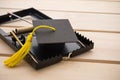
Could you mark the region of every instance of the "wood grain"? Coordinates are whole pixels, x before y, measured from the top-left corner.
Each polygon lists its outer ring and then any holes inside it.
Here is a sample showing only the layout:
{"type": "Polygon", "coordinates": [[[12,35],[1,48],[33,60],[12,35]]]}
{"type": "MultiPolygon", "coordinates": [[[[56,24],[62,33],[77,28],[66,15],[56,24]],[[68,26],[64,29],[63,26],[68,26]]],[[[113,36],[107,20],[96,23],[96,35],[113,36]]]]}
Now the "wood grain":
{"type": "MultiPolygon", "coordinates": [[[[69,21],[70,21],[73,28],[76,29],[92,30],[103,30],[115,32],[120,32],[120,26],[119,28],[120,24],[119,25],[120,21],[120,15],[116,15],[100,14],[95,14],[85,13],[81,13],[65,12],[49,11],[42,11],[43,13],[53,18],[54,19],[69,19],[69,21]]],[[[16,21],[9,23],[3,25],[5,26],[33,26],[23,21],[19,20],[17,21],[16,21]]],[[[1,15],[6,13],[9,12],[13,12],[17,10],[5,9],[0,9],[0,13],[1,15]]],[[[31,17],[26,17],[24,18],[32,22],[31,17]]]]}
{"type": "MultiPolygon", "coordinates": [[[[119,43],[120,39],[120,34],[112,33],[108,33],[92,32],[78,32],[81,34],[90,39],[94,42],[95,45],[93,46],[95,46],[93,50],[92,48],[92,50],[80,55],[75,57],[76,58],[73,58],[78,60],[85,59],[82,61],[86,61],[87,59],[96,60],[105,60],[109,61],[108,60],[112,61],[111,64],[113,61],[117,61],[119,64],[120,60],[120,56],[119,51],[120,53],[120,49],[119,45],[120,47],[120,41],[119,43]]],[[[8,57],[12,52],[8,51],[10,49],[6,49],[5,45],[6,47],[7,45],[5,43],[4,44],[2,40],[0,43],[3,43],[0,45],[4,45],[4,46],[5,47],[1,46],[3,48],[2,50],[4,51],[0,51],[0,52],[2,56],[4,52],[6,56],[8,53],[8,57]]],[[[93,62],[92,60],[91,62],[93,62]]]]}
{"type": "Polygon", "coordinates": [[[27,80],[25,79],[34,80],[41,80],[39,79],[48,80],[54,80],[58,79],[67,80],[81,80],[79,79],[84,80],[88,80],[92,79],[97,80],[119,80],[120,78],[119,73],[120,75],[120,65],[112,64],[105,64],[95,63],[79,62],[63,61],[59,63],[48,67],[37,71],[35,70],[31,67],[27,63],[23,62],[17,67],[13,68],[6,68],[8,67],[4,66],[3,61],[8,57],[0,57],[0,80],[27,80]]]}
{"type": "MultiPolygon", "coordinates": [[[[8,58],[4,56],[10,56],[11,54],[15,52],[5,43],[0,38],[0,80],[52,80],[60,79],[65,80],[120,80],[120,46],[120,0],[0,0],[0,15],[6,14],[8,12],[12,12],[28,8],[33,7],[46,14],[54,19],[69,19],[74,29],[78,30],[79,33],[91,39],[95,44],[95,48],[90,51],[70,59],[70,60],[65,61],[61,61],[60,63],[41,69],[37,71],[35,70],[23,60],[17,67],[13,68],[12,69],[7,67],[3,64],[4,60],[8,58]]],[[[33,26],[23,21],[15,20],[17,21],[13,21],[13,23],[8,23],[1,25],[0,26],[4,31],[9,32],[17,27],[25,26],[26,27],[33,26]],[[8,27],[10,26],[15,26],[13,27],[8,27]]],[[[28,16],[24,18],[27,19],[31,22],[31,18],[32,17],[28,16]]]]}
{"type": "Polygon", "coordinates": [[[73,0],[46,0],[42,1],[36,0],[28,0],[30,1],[25,0],[15,1],[17,0],[12,0],[8,2],[5,0],[0,0],[1,5],[0,6],[2,8],[21,8],[19,9],[23,8],[21,9],[25,8],[32,7],[39,9],[48,10],[52,10],[67,11],[74,11],[79,12],[77,11],[90,12],[95,12],[110,13],[120,13],[120,2],[112,2],[96,1],[89,1],[73,0]],[[64,3],[66,4],[63,4],[64,3]]]}
{"type": "Polygon", "coordinates": [[[107,33],[93,32],[78,32],[90,39],[94,42],[94,49],[90,51],[76,57],[74,58],[77,59],[89,59],[100,60],[104,60],[119,61],[120,63],[120,53],[119,55],[120,51],[120,46],[119,48],[120,44],[120,41],[119,43],[120,39],[120,34],[112,33],[107,33]]]}

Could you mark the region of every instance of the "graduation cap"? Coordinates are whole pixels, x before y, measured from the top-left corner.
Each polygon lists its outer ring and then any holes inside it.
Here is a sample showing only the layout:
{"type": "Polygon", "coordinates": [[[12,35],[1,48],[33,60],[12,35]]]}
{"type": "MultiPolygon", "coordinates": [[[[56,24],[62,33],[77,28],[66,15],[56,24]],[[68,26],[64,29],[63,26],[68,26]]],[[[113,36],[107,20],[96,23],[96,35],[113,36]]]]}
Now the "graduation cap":
{"type": "Polygon", "coordinates": [[[68,20],[64,19],[60,19],[62,20],[39,20],[33,21],[33,24],[35,27],[30,33],[27,37],[26,41],[24,45],[21,46],[23,47],[12,56],[4,62],[7,66],[12,67],[13,67],[19,63],[29,52],[30,50],[31,49],[32,51],[33,55],[35,56],[39,63],[39,59],[40,60],[48,59],[49,57],[53,57],[57,55],[65,55],[67,54],[69,56],[73,53],[71,52],[82,47],[87,47],[79,40],[78,39],[78,38],[72,28],[68,20]],[[31,48],[31,46],[31,40],[33,44],[32,49],[31,48]],[[33,37],[34,33],[36,33],[35,38],[34,35],[33,37]],[[47,29],[42,29],[43,28],[49,28],[47,29]],[[34,38],[33,42],[32,39],[32,38],[34,38]],[[50,29],[52,30],[47,30],[50,29]],[[39,29],[40,27],[41,29],[39,29]]]}
{"type": "Polygon", "coordinates": [[[50,20],[39,20],[33,21],[33,26],[46,25],[54,27],[56,30],[57,31],[53,32],[47,29],[40,29],[36,31],[36,39],[39,45],[42,44],[60,44],[67,43],[78,42],[78,40],[69,22],[67,19],[63,19],[53,20],[48,19],[50,20]]]}
{"type": "MultiPolygon", "coordinates": [[[[34,27],[38,26],[39,25],[46,25],[51,26],[57,29],[56,30],[55,32],[54,32],[48,29],[41,29],[37,30],[35,36],[33,36],[31,49],[30,50],[29,55],[28,53],[24,59],[33,67],[33,68],[38,69],[51,65],[57,63],[62,60],[62,57],[67,56],[70,54],[71,57],[78,55],[82,53],[90,50],[94,47],[94,43],[90,40],[82,35],[74,31],[71,26],[68,20],[64,19],[54,20],[49,17],[46,15],[40,12],[33,8],[28,9],[23,10],[15,12],[14,13],[14,14],[19,16],[22,17],[29,15],[37,19],[36,21],[33,21],[34,27]]],[[[0,37],[12,48],[16,51],[20,49],[21,45],[17,39],[17,38],[18,37],[20,41],[24,43],[25,37],[27,40],[26,35],[26,30],[25,28],[21,33],[21,29],[19,33],[15,33],[16,35],[17,36],[16,38],[14,37],[16,40],[14,41],[11,36],[5,36],[6,34],[1,28],[0,30],[0,37]],[[22,38],[19,36],[23,36],[22,38]],[[25,30],[25,34],[24,32],[25,30]],[[17,44],[16,43],[17,40],[17,44]],[[14,43],[16,44],[13,44],[14,43]]],[[[1,16],[0,17],[1,21],[0,22],[1,23],[9,21],[17,18],[19,19],[20,18],[13,15],[11,17],[11,14],[6,14],[1,16]]],[[[31,29],[27,29],[28,30],[27,32],[34,28],[29,28],[31,29]]],[[[15,31],[17,30],[13,31],[11,32],[17,32],[15,31]]],[[[13,65],[13,61],[11,64],[13,65]]],[[[13,34],[12,35],[13,37],[13,34]]]]}

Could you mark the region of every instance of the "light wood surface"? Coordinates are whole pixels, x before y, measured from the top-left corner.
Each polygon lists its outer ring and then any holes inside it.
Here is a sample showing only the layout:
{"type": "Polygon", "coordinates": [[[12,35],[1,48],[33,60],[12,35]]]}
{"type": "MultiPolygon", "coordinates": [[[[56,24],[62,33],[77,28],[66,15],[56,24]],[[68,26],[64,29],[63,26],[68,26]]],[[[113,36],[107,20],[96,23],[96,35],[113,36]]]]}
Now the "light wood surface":
{"type": "MultiPolygon", "coordinates": [[[[75,57],[75,59],[88,59],[101,60],[105,60],[116,61],[120,61],[120,54],[117,53],[120,51],[120,46],[119,48],[120,44],[120,41],[119,43],[120,39],[120,34],[112,33],[106,33],[92,32],[82,32],[78,31],[79,33],[85,36],[93,41],[94,41],[94,49],[85,53],[75,57]]],[[[1,54],[2,53],[6,53],[6,56],[8,53],[8,56],[12,54],[12,52],[11,54],[8,50],[7,52],[6,49],[3,49],[3,52],[1,50],[1,54]]],[[[10,31],[12,29],[14,28],[12,28],[8,30],[6,29],[4,30],[10,31]]],[[[3,45],[2,43],[1,45],[3,45]]],[[[2,46],[1,47],[2,49],[2,46]]]]}
{"type": "MultiPolygon", "coordinates": [[[[109,31],[120,32],[120,26],[119,28],[120,24],[120,15],[114,15],[102,14],[98,14],[82,13],[67,12],[55,11],[50,11],[40,10],[40,11],[53,18],[54,19],[69,19],[70,22],[74,29],[78,29],[91,30],[104,30],[109,31]]],[[[13,25],[22,26],[33,26],[23,21],[15,21],[17,22],[13,23],[4,24],[5,27],[5,25],[8,26],[8,25],[15,26],[13,25]],[[22,22],[23,24],[20,23],[22,22]]],[[[0,14],[3,15],[1,14],[6,14],[8,12],[12,12],[17,11],[22,9],[16,9],[18,10],[14,9],[0,9],[0,14]]],[[[32,22],[30,17],[25,17],[25,19],[27,19],[31,21],[32,22]]]]}
{"type": "Polygon", "coordinates": [[[119,45],[120,47],[120,34],[112,33],[106,33],[92,32],[80,32],[80,33],[88,38],[89,38],[94,41],[94,45],[95,43],[94,48],[94,49],[90,51],[76,57],[77,58],[91,59],[106,60],[111,60],[120,61],[120,54],[119,53],[120,49],[119,45]]]}
{"type": "MultiPolygon", "coordinates": [[[[8,56],[9,56],[15,52],[5,43],[5,42],[0,39],[0,80],[50,80],[54,80],[58,79],[65,80],[120,80],[120,28],[120,0],[0,0],[0,15],[6,14],[8,12],[12,12],[24,9],[31,7],[35,8],[54,19],[69,19],[73,28],[78,32],[83,35],[92,40],[95,44],[94,49],[83,54],[77,56],[68,60],[63,59],[60,63],[41,69],[37,71],[35,70],[29,65],[24,61],[23,61],[15,68],[8,68],[3,64],[4,60],[8,58],[8,56]]],[[[24,27],[28,27],[33,26],[23,21],[18,20],[11,23],[8,23],[0,25],[0,29],[1,28],[6,32],[10,32],[10,31],[15,29],[16,28],[24,27]]],[[[32,20],[30,16],[28,16],[24,18],[30,21],[32,20]]]]}
{"type": "Polygon", "coordinates": [[[112,13],[119,14],[120,12],[120,2],[116,2],[100,1],[91,1],[87,0],[89,1],[73,0],[45,0],[41,1],[37,0],[19,0],[21,1],[12,0],[8,2],[5,2],[5,0],[0,0],[1,5],[0,6],[2,8],[21,8],[19,9],[23,8],[22,9],[24,8],[33,7],[44,10],[56,10],[65,11],[80,12],[78,11],[82,12],[80,11],[85,12],[94,12],[99,13],[97,12],[104,13],[109,13],[107,14],[112,13]],[[5,6],[6,5],[8,6],[5,6]]]}
{"type": "Polygon", "coordinates": [[[5,57],[0,57],[0,80],[27,80],[25,79],[34,80],[54,80],[58,79],[67,80],[91,80],[89,79],[98,80],[119,80],[120,78],[119,74],[120,72],[120,65],[112,64],[105,64],[95,63],[79,62],[63,61],[59,63],[45,68],[38,71],[35,70],[30,67],[27,63],[23,62],[21,66],[20,64],[18,67],[12,69],[11,67],[11,69],[4,66],[3,61],[7,58],[5,57]]]}

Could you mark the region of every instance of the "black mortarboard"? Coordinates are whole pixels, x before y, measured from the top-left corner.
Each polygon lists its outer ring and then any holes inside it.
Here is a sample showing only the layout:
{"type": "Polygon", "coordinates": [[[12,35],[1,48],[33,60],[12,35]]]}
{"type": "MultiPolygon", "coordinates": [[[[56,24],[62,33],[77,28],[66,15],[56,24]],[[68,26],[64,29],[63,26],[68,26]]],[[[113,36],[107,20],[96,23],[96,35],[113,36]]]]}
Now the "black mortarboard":
{"type": "Polygon", "coordinates": [[[70,24],[68,20],[66,19],[53,20],[47,19],[49,20],[37,20],[33,21],[34,28],[35,27],[41,25],[46,25],[51,26],[57,29],[55,30],[57,31],[53,32],[51,30],[47,29],[40,29],[36,31],[36,37],[38,44],[51,44],[66,43],[73,42],[77,42],[78,40],[70,24]]]}

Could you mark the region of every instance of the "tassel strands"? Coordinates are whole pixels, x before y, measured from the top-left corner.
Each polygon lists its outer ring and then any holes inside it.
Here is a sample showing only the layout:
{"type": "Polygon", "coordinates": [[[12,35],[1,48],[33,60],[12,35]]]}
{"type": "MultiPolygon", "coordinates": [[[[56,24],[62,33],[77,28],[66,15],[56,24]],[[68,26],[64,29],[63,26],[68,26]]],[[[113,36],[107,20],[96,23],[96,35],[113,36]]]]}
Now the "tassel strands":
{"type": "Polygon", "coordinates": [[[9,67],[14,67],[24,59],[24,58],[29,52],[31,48],[32,40],[33,34],[34,36],[35,31],[41,28],[47,28],[52,30],[53,31],[57,30],[53,27],[45,25],[41,25],[36,27],[35,27],[31,33],[27,36],[27,39],[25,43],[20,50],[19,50],[8,59],[4,61],[4,64],[9,67]]]}

